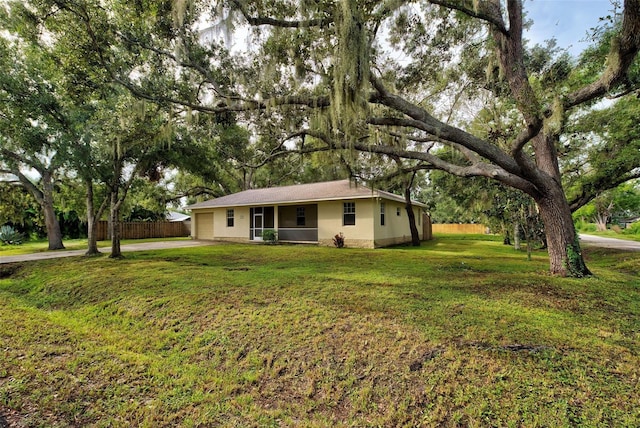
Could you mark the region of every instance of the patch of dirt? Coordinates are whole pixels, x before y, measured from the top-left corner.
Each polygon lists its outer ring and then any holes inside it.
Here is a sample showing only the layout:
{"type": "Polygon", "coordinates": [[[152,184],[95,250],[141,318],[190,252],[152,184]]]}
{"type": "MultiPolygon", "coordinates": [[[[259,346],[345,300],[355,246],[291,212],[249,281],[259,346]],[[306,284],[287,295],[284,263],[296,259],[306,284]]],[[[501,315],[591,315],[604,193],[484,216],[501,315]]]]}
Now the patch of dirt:
{"type": "MultiPolygon", "coordinates": [[[[10,264],[6,264],[0,265],[0,279],[8,278],[12,276],[22,268],[22,264],[12,263],[10,264]]],[[[0,425],[0,428],[2,428],[2,425],[0,425]]]]}
{"type": "Polygon", "coordinates": [[[462,347],[469,347],[482,350],[502,350],[506,351],[515,352],[527,351],[531,353],[535,353],[542,350],[553,349],[552,347],[547,346],[543,345],[527,344],[516,344],[494,345],[489,343],[476,341],[472,341],[470,342],[461,342],[456,344],[457,346],[462,347]]]}
{"type": "Polygon", "coordinates": [[[417,371],[422,369],[424,363],[429,361],[441,354],[445,350],[442,348],[435,348],[423,354],[420,359],[416,360],[409,365],[409,368],[411,372],[417,371]]]}
{"type": "Polygon", "coordinates": [[[224,267],[223,269],[226,271],[248,271],[251,269],[247,267],[224,267]]]}
{"type": "Polygon", "coordinates": [[[21,423],[22,419],[18,413],[14,411],[5,409],[0,409],[0,428],[21,428],[25,426],[21,423]]]}
{"type": "Polygon", "coordinates": [[[566,290],[543,281],[537,282],[507,282],[499,281],[479,284],[469,288],[469,290],[481,296],[489,298],[501,298],[509,294],[516,296],[520,304],[530,307],[539,307],[541,306],[570,311],[574,313],[584,313],[583,300],[578,292],[566,290]]]}

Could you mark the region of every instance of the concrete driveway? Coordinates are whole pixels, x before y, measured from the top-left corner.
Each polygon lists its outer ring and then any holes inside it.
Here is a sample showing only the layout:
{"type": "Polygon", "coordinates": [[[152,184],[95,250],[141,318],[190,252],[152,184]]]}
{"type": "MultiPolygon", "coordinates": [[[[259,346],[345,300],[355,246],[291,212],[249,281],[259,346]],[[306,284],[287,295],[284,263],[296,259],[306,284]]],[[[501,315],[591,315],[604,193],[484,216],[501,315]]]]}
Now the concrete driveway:
{"type": "Polygon", "coordinates": [[[605,248],[615,249],[629,251],[640,251],[640,242],[634,241],[624,240],[613,238],[603,237],[585,234],[580,234],[580,241],[582,245],[587,246],[595,246],[605,248]]]}
{"type": "MultiPolygon", "coordinates": [[[[208,241],[184,240],[178,241],[160,241],[121,245],[121,252],[128,252],[154,250],[194,247],[212,245],[216,242],[208,241]]],[[[59,258],[68,257],[81,256],[85,254],[86,250],[61,250],[57,251],[49,251],[22,255],[10,256],[4,256],[0,257],[0,264],[59,258]]],[[[106,248],[102,248],[101,252],[105,254],[110,254],[110,247],[106,248]]]]}

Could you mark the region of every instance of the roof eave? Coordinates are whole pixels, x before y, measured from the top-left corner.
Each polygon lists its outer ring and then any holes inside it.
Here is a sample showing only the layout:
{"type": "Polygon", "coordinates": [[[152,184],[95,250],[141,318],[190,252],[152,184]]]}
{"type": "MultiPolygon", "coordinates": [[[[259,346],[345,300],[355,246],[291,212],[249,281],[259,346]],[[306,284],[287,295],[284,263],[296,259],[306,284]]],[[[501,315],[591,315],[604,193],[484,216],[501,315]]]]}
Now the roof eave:
{"type": "MultiPolygon", "coordinates": [[[[184,208],[188,210],[199,209],[228,208],[235,207],[267,206],[265,205],[292,205],[308,203],[347,200],[380,198],[390,200],[397,202],[404,202],[404,198],[398,195],[390,194],[382,194],[376,190],[369,195],[356,195],[345,197],[333,197],[323,198],[303,199],[287,201],[280,201],[276,200],[272,201],[256,202],[249,202],[234,204],[215,204],[203,206],[197,206],[200,204],[195,204],[184,208]]],[[[427,208],[426,204],[416,201],[412,201],[412,205],[427,208]]],[[[205,204],[206,202],[201,203],[205,204]]]]}

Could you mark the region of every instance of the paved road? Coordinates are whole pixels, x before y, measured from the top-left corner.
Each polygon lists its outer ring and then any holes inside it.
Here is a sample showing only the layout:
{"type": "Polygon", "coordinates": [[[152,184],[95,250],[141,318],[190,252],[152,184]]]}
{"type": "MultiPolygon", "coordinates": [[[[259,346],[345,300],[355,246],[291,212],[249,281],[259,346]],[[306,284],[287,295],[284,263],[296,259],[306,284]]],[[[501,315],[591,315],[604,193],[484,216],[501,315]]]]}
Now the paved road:
{"type": "Polygon", "coordinates": [[[599,247],[623,250],[632,251],[640,251],[640,242],[634,241],[624,240],[613,238],[602,237],[584,234],[580,234],[580,240],[582,245],[589,246],[595,246],[599,247]]]}
{"type": "MultiPolygon", "coordinates": [[[[152,250],[180,248],[195,247],[200,246],[213,245],[215,242],[207,241],[183,240],[177,241],[161,241],[121,245],[121,252],[128,252],[152,250]]],[[[49,251],[22,255],[10,256],[0,256],[0,264],[58,258],[80,256],[84,255],[87,250],[60,250],[58,251],[49,251]]],[[[104,248],[101,251],[107,254],[110,252],[110,247],[104,248]]]]}

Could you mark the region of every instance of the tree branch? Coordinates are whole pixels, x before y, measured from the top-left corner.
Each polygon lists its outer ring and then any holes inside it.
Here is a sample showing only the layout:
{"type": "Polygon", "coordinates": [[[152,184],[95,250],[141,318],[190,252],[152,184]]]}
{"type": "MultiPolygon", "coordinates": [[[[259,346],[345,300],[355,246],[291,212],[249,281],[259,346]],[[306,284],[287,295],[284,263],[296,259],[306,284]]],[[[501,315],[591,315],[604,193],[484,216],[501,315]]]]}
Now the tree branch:
{"type": "MultiPolygon", "coordinates": [[[[432,144],[422,151],[428,152],[432,148],[434,143],[438,142],[454,148],[459,151],[472,163],[476,163],[481,161],[478,154],[462,145],[429,134],[424,138],[414,137],[396,133],[390,133],[388,134],[402,138],[406,138],[412,141],[423,143],[430,143],[432,144]]],[[[415,121],[406,119],[394,118],[371,118],[367,122],[374,125],[400,126],[407,127],[416,127],[415,121]]]]}
{"type": "Polygon", "coordinates": [[[11,172],[18,178],[20,182],[32,195],[40,205],[43,205],[45,202],[44,194],[31,180],[18,170],[11,172]]]}
{"type": "Polygon", "coordinates": [[[422,150],[427,152],[431,150],[438,141],[431,136],[421,137],[413,135],[396,132],[385,130],[386,134],[395,138],[405,139],[414,143],[420,144],[424,144],[427,146],[422,146],[422,150]]]}
{"type": "Polygon", "coordinates": [[[512,155],[516,158],[519,152],[521,152],[525,145],[535,137],[540,131],[542,129],[543,123],[542,121],[537,121],[532,124],[528,125],[525,129],[521,131],[511,143],[511,149],[512,155]]]}
{"type": "Polygon", "coordinates": [[[564,103],[565,109],[576,106],[604,95],[611,89],[617,85],[627,80],[627,73],[638,53],[640,49],[640,0],[625,0],[624,3],[622,27],[620,34],[612,39],[611,44],[610,51],[607,58],[607,66],[605,70],[598,80],[566,96],[564,103]]]}
{"type": "Polygon", "coordinates": [[[262,100],[244,100],[230,104],[222,103],[216,106],[208,106],[188,101],[166,96],[151,94],[147,93],[131,83],[119,78],[114,78],[114,82],[119,84],[129,90],[135,97],[157,103],[167,103],[187,107],[195,111],[206,113],[243,112],[257,110],[265,110],[269,107],[289,105],[310,107],[311,108],[321,108],[330,106],[330,98],[326,96],[311,97],[300,95],[293,95],[262,100]]]}
{"type": "Polygon", "coordinates": [[[378,93],[376,101],[408,116],[414,121],[408,121],[406,126],[410,126],[424,131],[436,137],[448,142],[458,144],[493,162],[510,173],[518,175],[521,174],[521,168],[513,159],[496,146],[462,130],[439,121],[432,116],[425,110],[409,102],[398,96],[387,91],[381,81],[372,75],[371,80],[378,93]]]}
{"type": "Polygon", "coordinates": [[[321,147],[307,147],[295,150],[288,150],[275,153],[273,157],[286,155],[294,153],[299,154],[304,154],[335,149],[354,149],[364,152],[380,154],[425,162],[431,165],[431,169],[438,169],[462,177],[482,176],[492,178],[530,194],[537,194],[537,190],[533,184],[492,164],[480,162],[467,166],[455,165],[427,152],[407,150],[392,146],[366,143],[363,139],[353,142],[337,142],[326,134],[317,131],[303,130],[285,138],[288,140],[310,136],[324,142],[327,146],[321,147]]]}
{"type": "MultiPolygon", "coordinates": [[[[4,177],[0,177],[0,181],[3,183],[15,184],[20,185],[22,184],[19,180],[13,179],[12,180],[4,179],[4,177]]],[[[1,169],[0,167],[0,174],[15,176],[14,172],[12,170],[8,169],[1,169]]]]}
{"type": "Polygon", "coordinates": [[[178,65],[185,68],[193,69],[203,76],[205,82],[213,86],[213,90],[220,96],[229,99],[240,99],[242,98],[227,94],[222,90],[206,68],[190,61],[189,62],[179,59],[175,54],[143,43],[136,39],[133,39],[119,32],[117,34],[124,40],[129,43],[150,51],[170,59],[178,65]]]}
{"type": "Polygon", "coordinates": [[[493,2],[484,0],[475,2],[467,1],[429,0],[429,3],[437,5],[449,9],[459,11],[471,17],[480,19],[490,24],[503,34],[507,35],[510,31],[506,28],[500,9],[500,5],[493,2]]]}
{"type": "Polygon", "coordinates": [[[255,26],[260,26],[265,25],[284,28],[306,28],[315,27],[326,28],[334,21],[332,17],[321,18],[305,20],[285,20],[259,16],[255,17],[250,15],[244,3],[239,0],[231,0],[231,3],[239,10],[250,25],[255,26]]]}
{"type": "Polygon", "coordinates": [[[207,187],[201,186],[196,186],[191,188],[184,192],[173,196],[167,199],[167,202],[171,202],[179,200],[184,197],[194,197],[198,196],[205,195],[212,197],[219,197],[225,194],[219,190],[207,187]]]}
{"type": "Polygon", "coordinates": [[[11,151],[4,148],[0,148],[0,155],[6,159],[9,159],[14,161],[28,166],[34,169],[42,175],[47,168],[40,162],[34,159],[30,159],[11,151]]]}
{"type": "Polygon", "coordinates": [[[640,178],[640,170],[639,172],[626,174],[613,180],[606,180],[607,184],[602,182],[605,180],[588,183],[582,187],[581,193],[570,201],[569,204],[571,211],[573,212],[590,202],[600,193],[606,190],[612,189],[628,181],[640,178]]]}
{"type": "Polygon", "coordinates": [[[76,4],[62,0],[54,0],[54,3],[62,10],[66,10],[80,19],[80,21],[84,23],[85,28],[93,46],[94,51],[98,54],[101,63],[106,67],[109,74],[113,74],[111,70],[107,66],[109,63],[105,56],[105,49],[108,49],[103,43],[99,42],[93,27],[92,20],[88,12],[78,3],[79,10],[73,9],[76,4]]]}

